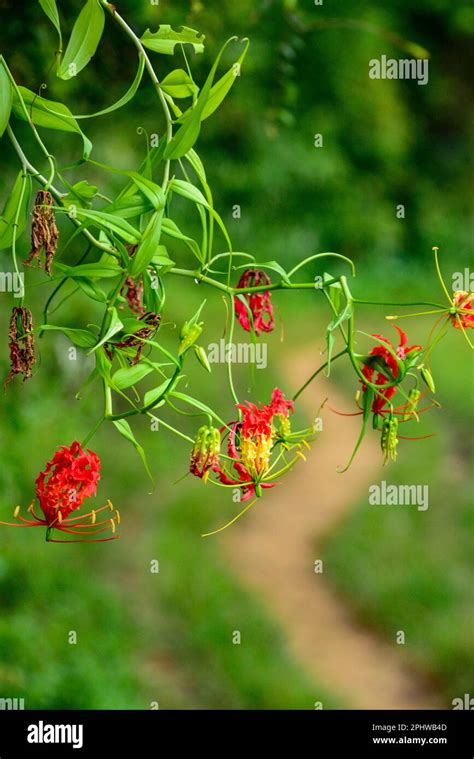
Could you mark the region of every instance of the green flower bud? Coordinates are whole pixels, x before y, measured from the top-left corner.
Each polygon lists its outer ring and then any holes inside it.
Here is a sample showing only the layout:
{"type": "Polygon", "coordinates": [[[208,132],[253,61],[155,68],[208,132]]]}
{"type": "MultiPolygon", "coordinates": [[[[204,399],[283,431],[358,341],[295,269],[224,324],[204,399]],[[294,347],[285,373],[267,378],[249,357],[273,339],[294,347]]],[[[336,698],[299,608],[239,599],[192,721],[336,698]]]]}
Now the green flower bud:
{"type": "Polygon", "coordinates": [[[420,374],[425,383],[433,394],[436,392],[435,385],[433,378],[430,371],[425,367],[420,367],[420,374]]]}
{"type": "Polygon", "coordinates": [[[211,374],[211,367],[209,363],[208,357],[203,347],[194,345],[194,350],[197,358],[201,365],[211,374]]]}
{"type": "Polygon", "coordinates": [[[398,443],[397,433],[398,431],[398,419],[393,416],[384,419],[382,428],[381,443],[381,447],[384,454],[384,465],[390,460],[395,461],[397,456],[397,452],[396,450],[398,443]]]}

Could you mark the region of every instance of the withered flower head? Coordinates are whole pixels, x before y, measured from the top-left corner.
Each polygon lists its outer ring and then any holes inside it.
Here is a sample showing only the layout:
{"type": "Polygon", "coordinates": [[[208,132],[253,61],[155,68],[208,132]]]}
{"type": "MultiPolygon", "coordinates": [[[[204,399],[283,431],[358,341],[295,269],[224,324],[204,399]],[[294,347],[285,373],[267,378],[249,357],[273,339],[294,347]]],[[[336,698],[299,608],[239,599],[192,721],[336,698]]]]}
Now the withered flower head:
{"type": "MultiPolygon", "coordinates": [[[[138,279],[128,276],[121,290],[121,295],[126,288],[125,298],[129,307],[132,311],[140,316],[145,315],[145,309],[143,305],[143,295],[144,289],[143,280],[143,276],[139,275],[138,279]]],[[[134,256],[138,248],[138,245],[129,245],[127,248],[130,258],[134,256]]]]}
{"type": "Polygon", "coordinates": [[[53,259],[57,248],[59,233],[57,228],[53,209],[50,207],[55,203],[50,191],[40,190],[37,194],[34,208],[31,235],[31,243],[32,247],[28,259],[24,260],[25,265],[30,265],[35,259],[41,267],[41,253],[44,249],[45,255],[45,261],[44,268],[47,274],[51,274],[51,268],[53,259]]]}
{"type": "Polygon", "coordinates": [[[16,374],[23,374],[24,381],[32,377],[32,366],[36,361],[34,348],[33,321],[31,313],[29,309],[25,307],[13,307],[9,328],[9,344],[11,367],[9,375],[5,383],[6,387],[16,374]]]}
{"type": "Polygon", "coordinates": [[[127,278],[121,292],[126,288],[125,298],[130,309],[135,313],[142,316],[146,313],[143,304],[143,296],[144,286],[141,274],[137,281],[130,276],[127,278]]]}

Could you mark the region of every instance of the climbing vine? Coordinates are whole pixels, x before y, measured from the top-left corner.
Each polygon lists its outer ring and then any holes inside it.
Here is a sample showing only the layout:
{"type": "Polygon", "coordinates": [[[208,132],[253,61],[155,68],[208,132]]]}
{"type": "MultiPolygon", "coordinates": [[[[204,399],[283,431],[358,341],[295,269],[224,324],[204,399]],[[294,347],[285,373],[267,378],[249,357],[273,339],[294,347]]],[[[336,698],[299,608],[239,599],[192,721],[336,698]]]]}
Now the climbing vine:
{"type": "MultiPolygon", "coordinates": [[[[101,424],[111,424],[141,457],[148,472],[147,454],[134,435],[133,420],[146,414],[168,432],[190,442],[190,472],[204,483],[237,490],[245,505],[229,525],[249,509],[301,459],[318,431],[313,423],[294,431],[290,421],[299,397],[322,371],[328,376],[333,363],[345,361],[354,378],[355,408],[347,413],[361,416],[361,431],[345,471],[353,462],[364,436],[371,427],[379,436],[384,462],[395,461],[400,441],[420,439],[411,432],[423,413],[437,406],[429,355],[448,328],[455,328],[472,348],[468,330],[474,327],[473,294],[460,290],[450,294],[441,273],[437,247],[433,248],[434,266],[446,302],[414,300],[405,303],[373,302],[357,295],[355,266],[347,256],[332,252],[315,252],[288,269],[284,261],[260,262],[253,252],[234,252],[228,230],[216,208],[205,167],[195,149],[203,123],[215,113],[239,77],[250,43],[230,38],[220,50],[204,82],[199,86],[192,73],[185,50],[203,53],[206,36],[185,26],[176,31],[166,24],[138,36],[114,6],[104,0],[87,0],[64,46],[56,0],[38,0],[57,33],[56,75],[65,82],[77,76],[96,53],[107,17],[123,31],[124,41],[137,50],[136,75],[128,91],[116,102],[93,114],[74,114],[64,103],[52,101],[17,83],[5,59],[0,56],[0,135],[12,144],[20,167],[0,218],[0,248],[9,251],[16,275],[35,265],[43,270],[48,293],[41,319],[34,319],[28,304],[28,282],[11,316],[8,336],[11,366],[5,385],[11,385],[16,377],[31,379],[38,352],[38,337],[58,332],[96,360],[87,382],[101,386],[102,402],[95,425],[80,443],[76,440],[57,451],[35,481],[40,515],[32,502],[25,517],[17,506],[11,526],[45,526],[47,541],[116,540],[120,514],[109,502],[100,509],[76,515],[85,500],[96,493],[101,465],[98,456],[88,447],[101,424]],[[273,292],[309,290],[328,308],[325,360],[293,395],[276,387],[267,403],[237,397],[231,356],[227,360],[228,412],[224,419],[182,384],[186,365],[196,360],[212,377],[211,366],[201,340],[205,326],[205,303],[181,325],[173,352],[159,340],[166,311],[166,291],[171,278],[179,281],[183,290],[197,286],[225,299],[226,338],[231,345],[237,328],[246,331],[254,342],[274,329],[273,292]],[[145,75],[152,82],[166,127],[154,145],[149,143],[142,163],[133,170],[101,163],[91,157],[93,146],[81,124],[124,107],[134,98],[145,75]],[[399,326],[397,345],[385,333],[366,335],[356,329],[356,312],[381,304],[389,308],[417,308],[413,316],[436,318],[425,346],[413,343],[399,326]],[[102,308],[101,324],[92,325],[84,307],[84,323],[63,326],[50,320],[60,308],[62,291],[72,284],[71,296],[102,308]],[[49,142],[56,132],[74,133],[82,142],[82,152],[72,164],[61,167],[49,142]],[[178,225],[173,199],[178,196],[197,214],[201,227],[200,240],[178,225]],[[161,417],[166,406],[179,415],[203,415],[194,439],[161,417]],[[119,175],[123,186],[113,198],[88,181],[88,172],[119,175]],[[35,166],[17,136],[18,121],[26,122],[42,156],[42,166],[35,166]],[[167,244],[176,239],[186,249],[187,265],[179,266],[169,256],[167,244]],[[26,261],[19,261],[17,246],[31,219],[31,251],[26,261]],[[174,56],[183,62],[163,79],[159,75],[160,56],[174,56]],[[232,66],[219,76],[223,54],[237,49],[232,66]],[[56,224],[62,215],[70,222],[70,234],[65,241],[56,224]],[[67,177],[71,168],[83,178],[71,184],[67,177]],[[316,265],[321,271],[312,279],[303,273],[316,265]],[[144,378],[155,379],[153,389],[142,390],[144,378]],[[363,352],[358,347],[359,334],[370,344],[363,352]],[[68,265],[61,259],[65,251],[76,262],[68,265]]],[[[409,314],[402,313],[385,317],[393,321],[409,314]]]]}

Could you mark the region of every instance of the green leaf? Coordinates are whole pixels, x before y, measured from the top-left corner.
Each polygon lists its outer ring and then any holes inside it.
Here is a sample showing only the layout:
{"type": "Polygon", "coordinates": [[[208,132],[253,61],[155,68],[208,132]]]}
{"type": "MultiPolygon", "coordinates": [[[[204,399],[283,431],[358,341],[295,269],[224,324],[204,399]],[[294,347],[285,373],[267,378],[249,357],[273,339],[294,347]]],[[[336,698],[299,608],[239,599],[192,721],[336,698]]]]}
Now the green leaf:
{"type": "Polygon", "coordinates": [[[141,233],[124,219],[106,212],[98,211],[89,209],[77,208],[75,214],[77,218],[89,221],[99,228],[107,232],[112,232],[130,244],[137,244],[141,238],[141,233]]]}
{"type": "Polygon", "coordinates": [[[74,278],[76,282],[87,296],[93,300],[103,303],[107,302],[107,296],[105,292],[91,279],[85,277],[81,277],[75,276],[74,278]]]}
{"type": "Polygon", "coordinates": [[[347,320],[352,316],[353,312],[353,305],[351,301],[346,304],[345,307],[332,322],[328,325],[327,330],[332,331],[336,330],[343,322],[347,320]]]}
{"type": "Polygon", "coordinates": [[[0,137],[2,136],[8,124],[12,110],[13,96],[13,90],[11,82],[7,72],[1,61],[0,62],[0,137]]]}
{"type": "Polygon", "coordinates": [[[93,348],[88,352],[88,356],[89,355],[97,350],[101,346],[108,342],[115,334],[122,330],[123,325],[118,315],[117,309],[113,308],[110,322],[107,330],[101,340],[93,346],[93,348]]]}
{"type": "MultiPolygon", "coordinates": [[[[342,290],[341,286],[339,282],[335,282],[330,284],[326,291],[333,306],[334,306],[335,312],[339,313],[341,300],[342,290]]],[[[323,275],[323,284],[327,286],[326,283],[332,279],[332,275],[326,272],[323,275]]]]}
{"type": "Polygon", "coordinates": [[[135,278],[148,268],[156,252],[161,236],[163,216],[163,208],[154,212],[148,225],[143,233],[142,240],[131,261],[131,265],[130,270],[131,276],[135,278]]]}
{"type": "Polygon", "coordinates": [[[127,389],[129,387],[138,383],[149,374],[155,370],[152,366],[141,363],[139,363],[134,366],[119,369],[112,375],[112,381],[115,387],[121,390],[127,389]]]}
{"type": "Polygon", "coordinates": [[[57,7],[56,0],[39,0],[39,3],[44,12],[50,20],[55,28],[58,34],[59,40],[59,47],[62,48],[62,37],[61,32],[60,21],[57,7]]]}
{"type": "Polygon", "coordinates": [[[212,115],[222,102],[232,87],[236,79],[240,74],[240,68],[248,50],[250,42],[247,38],[244,50],[238,60],[231,68],[219,81],[214,84],[210,92],[209,97],[202,114],[202,122],[212,115]]]}
{"type": "Polygon", "coordinates": [[[284,282],[290,283],[287,272],[284,269],[278,262],[274,261],[263,263],[258,262],[258,268],[267,269],[274,271],[279,274],[284,282]]]}
{"type": "Polygon", "coordinates": [[[326,376],[328,377],[330,376],[331,364],[335,339],[333,331],[327,328],[326,334],[327,356],[327,363],[326,376]]]}
{"type": "Polygon", "coordinates": [[[18,217],[18,224],[16,232],[16,239],[18,239],[26,227],[29,217],[29,208],[31,200],[32,190],[32,183],[31,176],[27,174],[25,180],[21,171],[17,176],[11,192],[6,201],[0,220],[0,249],[9,248],[12,244],[14,231],[14,227],[18,206],[22,197],[20,211],[18,217]],[[24,180],[26,183],[22,196],[22,185],[24,180]]]}
{"type": "MultiPolygon", "coordinates": [[[[170,190],[171,190],[200,206],[204,206],[216,221],[222,232],[230,248],[231,242],[226,228],[220,216],[211,205],[200,190],[190,183],[182,180],[174,179],[170,182],[170,190]]],[[[287,281],[289,281],[285,272],[279,265],[274,262],[270,262],[270,264],[264,265],[274,269],[276,265],[284,275],[287,281]]]]}
{"type": "Polygon", "coordinates": [[[205,413],[216,419],[221,424],[225,425],[222,419],[220,419],[210,407],[194,398],[184,393],[176,391],[170,393],[171,397],[181,400],[199,409],[205,413]]]}
{"type": "Polygon", "coordinates": [[[71,205],[88,206],[91,204],[92,200],[98,193],[98,187],[90,184],[87,180],[82,180],[70,186],[63,178],[63,182],[69,190],[68,194],[62,197],[60,202],[68,209],[71,205]]]}
{"type": "Polygon", "coordinates": [[[87,0],[75,23],[63,58],[56,73],[58,77],[65,80],[75,77],[81,70],[85,68],[95,53],[102,36],[105,20],[104,11],[98,0],[87,0]]]}
{"type": "Polygon", "coordinates": [[[171,386],[172,380],[168,379],[155,388],[149,391],[145,394],[143,402],[145,407],[149,407],[149,411],[156,406],[154,405],[160,402],[162,406],[164,395],[169,387],[171,386]]]}
{"type": "Polygon", "coordinates": [[[200,247],[195,240],[183,234],[173,220],[164,218],[162,224],[162,233],[170,237],[183,241],[196,257],[202,263],[202,257],[200,247]]]}
{"type": "Polygon", "coordinates": [[[160,86],[163,91],[174,98],[186,98],[195,95],[199,89],[187,72],[182,69],[177,69],[169,73],[161,82],[160,86]]]}
{"type": "Polygon", "coordinates": [[[203,194],[199,189],[189,182],[177,179],[172,179],[170,183],[170,187],[173,191],[191,201],[202,205],[209,209],[210,209],[209,203],[203,194]]]}
{"type": "Polygon", "coordinates": [[[129,177],[137,188],[141,191],[150,203],[155,209],[163,208],[165,204],[165,196],[161,187],[150,179],[144,176],[139,172],[131,170],[119,169],[112,166],[91,160],[90,163],[112,173],[129,177]]]}
{"type": "Polygon", "coordinates": [[[69,109],[63,104],[58,102],[45,99],[24,87],[20,86],[18,89],[25,106],[24,109],[17,93],[14,91],[12,111],[16,118],[26,121],[31,121],[38,127],[42,127],[54,130],[79,134],[82,138],[84,146],[83,158],[87,160],[92,149],[92,144],[84,134],[69,109]]]}
{"type": "Polygon", "coordinates": [[[135,95],[141,82],[145,66],[145,59],[140,52],[138,67],[136,75],[130,87],[122,97],[113,104],[103,109],[92,114],[87,114],[75,115],[75,119],[88,119],[109,114],[123,107],[131,101],[135,95]]]}
{"type": "Polygon", "coordinates": [[[192,45],[196,53],[202,53],[204,50],[204,44],[205,36],[195,30],[185,26],[180,26],[180,31],[174,31],[170,25],[164,24],[159,26],[157,31],[153,33],[148,29],[144,33],[141,38],[142,45],[156,52],[166,54],[173,54],[176,44],[180,43],[192,45]]]}
{"type": "Polygon", "coordinates": [[[174,264],[174,262],[169,258],[166,246],[164,245],[158,245],[156,249],[155,254],[152,259],[152,263],[158,266],[174,264]]]}
{"type": "Polygon", "coordinates": [[[193,108],[186,112],[182,120],[182,125],[167,146],[164,152],[164,158],[168,160],[180,158],[188,152],[194,145],[199,135],[201,126],[202,116],[204,109],[209,97],[217,68],[223,53],[228,44],[236,38],[232,38],[224,44],[213,65],[206,81],[193,108]]]}
{"type": "Polygon", "coordinates": [[[61,332],[72,342],[79,347],[84,348],[90,348],[94,346],[97,338],[94,334],[87,330],[83,329],[70,328],[47,324],[44,324],[39,328],[41,332],[44,331],[57,331],[61,332]]]}
{"type": "Polygon", "coordinates": [[[125,219],[137,217],[152,210],[153,206],[141,195],[128,195],[107,206],[107,213],[118,216],[125,219]]]}
{"type": "Polygon", "coordinates": [[[137,441],[128,422],[124,418],[119,420],[114,420],[113,423],[122,436],[131,443],[139,455],[142,461],[147,474],[152,482],[154,483],[153,477],[149,468],[144,449],[137,441]]]}
{"type": "Polygon", "coordinates": [[[95,278],[96,279],[115,277],[121,274],[123,270],[115,264],[110,263],[110,264],[97,262],[99,263],[80,264],[76,266],[70,266],[59,263],[55,263],[55,268],[62,272],[68,277],[72,278],[81,277],[95,278]]]}
{"type": "Polygon", "coordinates": [[[202,162],[199,156],[195,150],[191,148],[186,155],[186,158],[189,162],[202,184],[205,186],[207,185],[207,179],[205,170],[202,162]]]}
{"type": "Polygon", "coordinates": [[[138,188],[152,205],[156,209],[160,209],[164,208],[165,202],[165,196],[162,189],[159,185],[143,176],[137,172],[133,171],[125,172],[134,182],[138,188]]]}

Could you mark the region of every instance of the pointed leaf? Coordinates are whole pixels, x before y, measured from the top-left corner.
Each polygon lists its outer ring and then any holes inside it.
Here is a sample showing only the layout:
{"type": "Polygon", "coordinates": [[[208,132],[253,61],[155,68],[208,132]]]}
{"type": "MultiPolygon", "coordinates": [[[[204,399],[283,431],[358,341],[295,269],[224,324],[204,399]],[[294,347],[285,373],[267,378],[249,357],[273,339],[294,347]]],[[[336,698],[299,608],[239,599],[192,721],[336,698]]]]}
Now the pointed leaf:
{"type": "Polygon", "coordinates": [[[58,33],[60,49],[62,46],[62,37],[61,32],[60,21],[57,7],[56,0],[39,0],[39,3],[44,12],[50,20],[58,33]]]}
{"type": "Polygon", "coordinates": [[[38,127],[42,127],[54,130],[79,134],[82,138],[84,146],[84,159],[88,158],[92,149],[92,144],[84,134],[69,109],[63,104],[58,102],[45,99],[24,87],[20,86],[18,89],[24,102],[25,108],[23,108],[17,93],[14,91],[12,111],[16,118],[26,121],[31,120],[38,127]]]}
{"type": "Polygon", "coordinates": [[[13,96],[13,90],[10,79],[0,60],[0,137],[2,136],[8,124],[12,110],[13,96]]]}
{"type": "Polygon", "coordinates": [[[155,211],[149,223],[142,236],[142,240],[131,261],[131,276],[135,278],[148,268],[156,252],[161,236],[163,216],[163,209],[155,211]]]}
{"type": "Polygon", "coordinates": [[[240,74],[240,68],[248,50],[250,42],[247,38],[244,50],[238,60],[224,76],[217,82],[213,86],[210,92],[208,100],[203,110],[202,117],[202,122],[213,114],[225,98],[232,87],[236,79],[240,74]]]}
{"type": "Polygon", "coordinates": [[[17,176],[11,192],[5,204],[0,220],[0,249],[9,248],[13,242],[14,226],[18,207],[21,197],[21,207],[18,216],[16,235],[17,240],[26,227],[29,217],[29,208],[31,200],[32,190],[32,186],[31,175],[27,174],[25,179],[21,171],[17,176]],[[22,190],[23,181],[25,184],[24,190],[22,190]]]}
{"type": "Polygon", "coordinates": [[[180,31],[173,30],[171,26],[166,24],[159,25],[157,32],[152,33],[148,28],[141,37],[141,41],[144,46],[156,52],[164,54],[173,54],[176,45],[179,43],[192,45],[196,53],[202,53],[204,50],[204,43],[205,37],[195,30],[185,26],[180,27],[180,31]]]}
{"type": "Polygon", "coordinates": [[[190,97],[196,94],[199,89],[187,72],[182,69],[177,69],[169,73],[161,82],[160,86],[163,91],[174,98],[185,98],[190,97]]]}
{"type": "Polygon", "coordinates": [[[83,329],[70,328],[47,324],[44,324],[39,328],[41,332],[44,331],[58,331],[62,333],[72,342],[79,347],[84,348],[88,348],[93,347],[97,339],[94,334],[87,330],[83,329]]]}
{"type": "Polygon", "coordinates": [[[65,80],[75,77],[89,62],[95,53],[102,36],[105,20],[105,14],[99,0],[87,0],[74,25],[64,56],[57,72],[58,77],[65,80]]]}
{"type": "Polygon", "coordinates": [[[124,418],[119,420],[114,420],[113,423],[122,436],[131,443],[139,455],[142,461],[148,476],[154,484],[154,481],[148,465],[145,452],[143,448],[136,439],[128,422],[124,418]]]}
{"type": "Polygon", "coordinates": [[[148,365],[141,363],[139,363],[134,366],[119,369],[112,375],[112,381],[115,387],[121,390],[126,389],[139,382],[154,370],[153,366],[148,365]]]}

